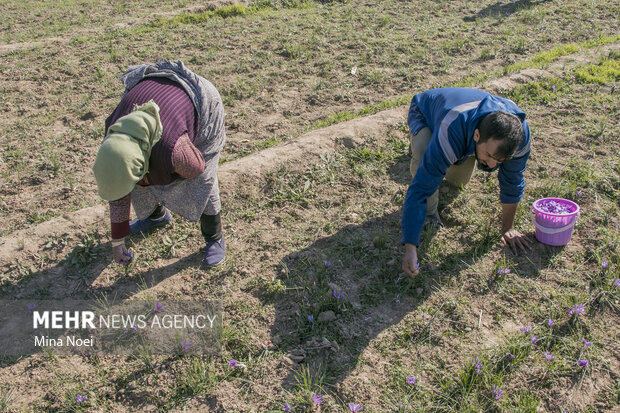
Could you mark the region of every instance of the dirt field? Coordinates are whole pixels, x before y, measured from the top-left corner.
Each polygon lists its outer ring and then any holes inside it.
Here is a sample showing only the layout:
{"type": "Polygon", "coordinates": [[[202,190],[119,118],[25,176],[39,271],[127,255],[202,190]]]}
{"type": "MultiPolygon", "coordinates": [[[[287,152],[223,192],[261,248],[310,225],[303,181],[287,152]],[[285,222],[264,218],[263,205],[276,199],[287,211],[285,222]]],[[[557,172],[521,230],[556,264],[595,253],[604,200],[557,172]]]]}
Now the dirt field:
{"type": "Polygon", "coordinates": [[[349,411],[348,403],[361,404],[365,411],[615,411],[620,402],[618,343],[620,256],[620,162],[618,96],[619,65],[618,6],[600,1],[259,2],[234,5],[224,2],[133,2],[65,1],[50,9],[42,3],[3,0],[0,45],[0,217],[0,299],[94,298],[105,294],[130,299],[218,299],[224,304],[223,354],[219,357],[138,355],[130,357],[37,355],[21,358],[0,357],[0,411],[280,411],[288,402],[293,411],[349,411]],[[203,241],[197,226],[177,217],[163,230],[128,241],[137,258],[128,270],[112,262],[106,205],[98,198],[91,167],[103,134],[103,122],[124,92],[117,79],[129,65],[163,58],[182,59],[191,69],[212,81],[221,92],[227,112],[227,141],[220,170],[228,258],[224,266],[210,271],[201,266],[203,241]],[[401,271],[400,219],[404,195],[409,183],[406,114],[412,94],[435,86],[476,86],[513,99],[527,113],[535,144],[526,174],[527,188],[515,226],[534,239],[528,205],[549,195],[576,200],[583,210],[571,243],[565,247],[549,247],[536,242],[531,254],[516,256],[498,246],[500,207],[496,176],[477,172],[465,191],[442,186],[440,210],[445,226],[436,234],[426,233],[421,250],[422,273],[411,283],[401,271]],[[534,343],[518,329],[529,324],[542,342],[534,343]],[[584,316],[569,316],[569,309],[584,303],[584,316]],[[311,394],[323,394],[322,404],[313,403],[311,394]],[[230,359],[244,364],[246,368],[231,368],[230,359]],[[576,364],[584,358],[590,362],[585,369],[576,364]],[[484,367],[475,375],[476,357],[484,367]],[[504,390],[498,401],[492,387],[504,390]]]}

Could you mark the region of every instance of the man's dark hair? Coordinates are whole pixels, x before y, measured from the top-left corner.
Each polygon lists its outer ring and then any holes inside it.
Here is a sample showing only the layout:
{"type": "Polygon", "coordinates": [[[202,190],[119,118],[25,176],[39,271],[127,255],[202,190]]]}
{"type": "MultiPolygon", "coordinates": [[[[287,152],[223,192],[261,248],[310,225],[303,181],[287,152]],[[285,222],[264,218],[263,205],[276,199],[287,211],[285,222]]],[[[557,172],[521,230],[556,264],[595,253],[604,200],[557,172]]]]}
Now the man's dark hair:
{"type": "Polygon", "coordinates": [[[493,154],[496,158],[506,161],[510,159],[522,142],[524,132],[522,122],[516,115],[501,111],[498,111],[485,115],[478,125],[478,129],[480,134],[479,143],[483,143],[491,139],[501,141],[497,149],[497,153],[493,154]]]}

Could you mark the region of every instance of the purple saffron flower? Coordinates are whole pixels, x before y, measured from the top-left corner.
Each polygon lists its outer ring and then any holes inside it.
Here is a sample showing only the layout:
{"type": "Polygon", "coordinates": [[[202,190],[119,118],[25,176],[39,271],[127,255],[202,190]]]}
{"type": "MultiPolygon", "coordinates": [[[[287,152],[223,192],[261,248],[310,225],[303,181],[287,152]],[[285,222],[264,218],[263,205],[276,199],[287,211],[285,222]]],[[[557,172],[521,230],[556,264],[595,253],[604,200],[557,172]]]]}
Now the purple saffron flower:
{"type": "Polygon", "coordinates": [[[614,286],[617,288],[620,288],[620,279],[616,279],[614,282],[614,286]]]}
{"type": "Polygon", "coordinates": [[[161,303],[159,302],[157,302],[154,307],[154,310],[152,310],[156,313],[159,313],[163,311],[164,309],[161,303]]]}
{"type": "Polygon", "coordinates": [[[77,395],[76,399],[77,403],[81,403],[85,401],[87,397],[86,395],[77,395]]]}
{"type": "Polygon", "coordinates": [[[500,268],[497,270],[497,274],[508,274],[512,271],[508,268],[500,268]]]}
{"type": "Polygon", "coordinates": [[[515,356],[513,354],[509,353],[506,355],[506,359],[512,361],[510,360],[514,360],[515,358],[515,356]]]}
{"type": "Polygon", "coordinates": [[[603,269],[607,268],[608,266],[608,261],[603,261],[601,265],[603,269]]]}
{"type": "Polygon", "coordinates": [[[583,196],[583,192],[580,188],[580,190],[578,190],[577,195],[578,196],[580,197],[583,196]]]}
{"type": "Polygon", "coordinates": [[[549,327],[553,327],[555,324],[553,320],[552,319],[548,319],[547,323],[549,327]]]}
{"type": "Polygon", "coordinates": [[[184,338],[181,338],[181,346],[185,353],[188,353],[193,345],[193,343],[185,340],[184,338]]]}
{"type": "Polygon", "coordinates": [[[237,367],[239,363],[235,360],[231,360],[228,362],[229,366],[233,367],[237,367]]]}
{"type": "Polygon", "coordinates": [[[501,401],[501,397],[503,393],[503,391],[501,388],[494,386],[493,387],[493,395],[495,399],[496,400],[501,401]]]}
{"type": "Polygon", "coordinates": [[[333,265],[330,261],[326,260],[324,260],[324,263],[325,267],[329,268],[330,267],[333,265]]]}
{"type": "Polygon", "coordinates": [[[523,326],[518,330],[525,334],[529,333],[532,329],[532,326],[530,325],[526,326],[523,326]]]}
{"type": "Polygon", "coordinates": [[[290,404],[287,402],[285,402],[285,404],[283,408],[280,410],[286,412],[291,412],[292,409],[291,408],[290,404]]]}
{"type": "Polygon", "coordinates": [[[552,86],[552,88],[551,88],[554,93],[556,90],[556,86],[552,86]]]}
{"type": "Polygon", "coordinates": [[[342,292],[338,292],[335,290],[333,290],[333,295],[338,301],[342,296],[342,292]]]}
{"type": "Polygon", "coordinates": [[[530,337],[532,343],[535,344],[536,344],[542,340],[531,334],[530,337]]]}
{"type": "Polygon", "coordinates": [[[308,318],[309,323],[313,323],[314,322],[314,318],[313,315],[309,315],[308,318]]]}
{"type": "Polygon", "coordinates": [[[128,333],[128,329],[126,328],[124,328],[123,331],[124,333],[128,333]]]}
{"type": "Polygon", "coordinates": [[[593,342],[590,342],[585,339],[586,338],[582,338],[582,342],[584,346],[584,348],[588,348],[589,346],[593,344],[593,342]]]}
{"type": "Polygon", "coordinates": [[[349,403],[348,406],[350,412],[358,412],[362,410],[363,408],[361,405],[352,403],[349,403]]]}
{"type": "Polygon", "coordinates": [[[134,325],[132,325],[131,329],[135,332],[137,332],[137,327],[134,325]]]}
{"type": "Polygon", "coordinates": [[[578,305],[574,305],[573,307],[569,312],[570,315],[580,315],[585,313],[585,310],[583,304],[576,304],[578,305]]]}
{"type": "Polygon", "coordinates": [[[615,85],[614,84],[611,88],[611,91],[612,93],[616,91],[616,89],[617,89],[615,85]]]}
{"type": "Polygon", "coordinates": [[[571,205],[547,199],[540,201],[536,203],[536,208],[541,211],[547,213],[562,215],[570,214],[574,212],[574,207],[571,205]]]}
{"type": "Polygon", "coordinates": [[[317,404],[321,404],[323,400],[323,395],[312,393],[311,394],[311,398],[313,403],[319,405],[317,404]]]}
{"type": "Polygon", "coordinates": [[[588,360],[578,360],[577,364],[579,367],[586,368],[588,366],[589,362],[588,360]]]}
{"type": "Polygon", "coordinates": [[[480,375],[483,368],[483,366],[478,357],[475,357],[475,358],[472,364],[474,367],[477,375],[480,375]]]}
{"type": "Polygon", "coordinates": [[[545,357],[547,361],[552,361],[555,357],[555,355],[553,353],[545,352],[545,357]]]}
{"type": "Polygon", "coordinates": [[[414,384],[415,386],[416,381],[416,377],[414,376],[412,377],[407,377],[406,379],[407,383],[413,386],[414,384]]]}

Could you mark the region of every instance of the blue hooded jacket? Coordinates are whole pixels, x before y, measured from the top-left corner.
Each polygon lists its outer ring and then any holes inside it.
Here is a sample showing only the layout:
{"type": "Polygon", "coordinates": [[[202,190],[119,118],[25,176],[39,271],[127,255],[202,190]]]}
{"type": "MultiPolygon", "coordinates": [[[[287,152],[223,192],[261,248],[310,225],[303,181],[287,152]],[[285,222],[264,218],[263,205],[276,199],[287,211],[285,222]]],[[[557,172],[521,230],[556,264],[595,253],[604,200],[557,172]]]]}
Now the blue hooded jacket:
{"type": "Polygon", "coordinates": [[[474,132],[483,117],[491,112],[502,111],[516,115],[522,120],[524,132],[523,140],[511,159],[499,165],[498,176],[500,187],[500,202],[504,204],[512,204],[520,202],[525,186],[523,175],[530,152],[531,144],[529,127],[525,119],[525,113],[510,100],[496,96],[482,90],[463,88],[444,88],[431,90],[415,95],[411,103],[408,118],[409,130],[413,136],[424,127],[429,127],[432,134],[431,139],[417,170],[409,186],[404,202],[402,222],[402,243],[418,245],[427,210],[426,201],[438,188],[450,166],[464,162],[475,150],[474,132]]]}

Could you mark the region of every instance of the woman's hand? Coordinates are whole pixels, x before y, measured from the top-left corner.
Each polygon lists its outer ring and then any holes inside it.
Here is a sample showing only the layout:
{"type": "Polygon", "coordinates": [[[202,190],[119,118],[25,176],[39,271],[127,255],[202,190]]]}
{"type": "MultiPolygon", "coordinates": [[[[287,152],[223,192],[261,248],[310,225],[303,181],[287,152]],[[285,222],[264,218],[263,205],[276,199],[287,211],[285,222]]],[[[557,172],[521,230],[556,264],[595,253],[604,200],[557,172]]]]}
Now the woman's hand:
{"type": "Polygon", "coordinates": [[[124,242],[124,238],[120,240],[112,240],[112,248],[114,259],[118,264],[122,264],[126,265],[130,263],[133,258],[133,254],[126,249],[124,242]]]}
{"type": "Polygon", "coordinates": [[[403,271],[410,277],[416,276],[419,272],[419,267],[417,255],[417,247],[412,244],[405,244],[405,253],[403,261],[402,266],[403,271]]]}

